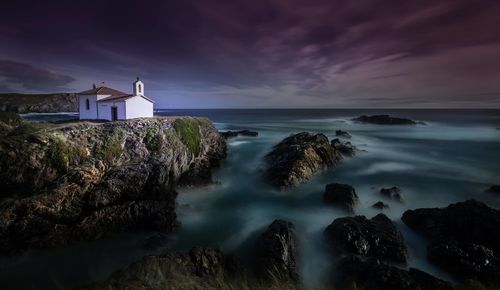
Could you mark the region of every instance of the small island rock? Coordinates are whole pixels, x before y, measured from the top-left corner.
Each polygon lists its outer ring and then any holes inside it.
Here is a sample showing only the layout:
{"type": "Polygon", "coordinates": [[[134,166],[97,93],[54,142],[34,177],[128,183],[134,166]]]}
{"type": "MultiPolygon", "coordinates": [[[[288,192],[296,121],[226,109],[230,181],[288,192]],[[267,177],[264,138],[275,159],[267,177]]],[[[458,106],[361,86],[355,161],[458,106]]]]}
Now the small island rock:
{"type": "Polygon", "coordinates": [[[359,199],[353,187],[347,184],[332,183],[325,186],[324,199],[325,203],[341,207],[350,213],[354,213],[354,207],[359,199]]]}
{"type": "Polygon", "coordinates": [[[367,123],[381,125],[416,125],[417,123],[418,122],[408,119],[402,118],[392,117],[388,115],[373,115],[371,116],[363,115],[359,117],[354,119],[354,121],[355,121],[363,123],[367,123]]]}

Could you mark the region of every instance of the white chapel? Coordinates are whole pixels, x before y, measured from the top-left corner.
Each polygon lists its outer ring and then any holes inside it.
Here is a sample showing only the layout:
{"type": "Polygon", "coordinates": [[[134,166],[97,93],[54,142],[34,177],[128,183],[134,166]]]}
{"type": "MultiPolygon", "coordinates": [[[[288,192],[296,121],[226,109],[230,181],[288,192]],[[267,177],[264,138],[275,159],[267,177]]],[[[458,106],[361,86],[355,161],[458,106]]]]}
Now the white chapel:
{"type": "Polygon", "coordinates": [[[79,93],[79,107],[80,119],[95,120],[108,120],[112,121],[146,117],[153,117],[153,107],[154,101],[144,95],[144,83],[137,78],[133,85],[133,94],[128,94],[105,86],[97,87],[94,84],[92,89],[85,91],[79,93]]]}

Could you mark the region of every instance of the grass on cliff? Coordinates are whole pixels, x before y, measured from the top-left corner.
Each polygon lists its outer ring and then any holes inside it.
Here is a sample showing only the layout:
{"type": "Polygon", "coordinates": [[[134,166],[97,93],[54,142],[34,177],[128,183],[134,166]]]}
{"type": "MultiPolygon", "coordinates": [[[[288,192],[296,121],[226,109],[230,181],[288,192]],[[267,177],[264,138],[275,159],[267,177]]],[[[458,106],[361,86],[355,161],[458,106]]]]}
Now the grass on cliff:
{"type": "Polygon", "coordinates": [[[86,153],[84,149],[68,142],[59,137],[54,136],[50,141],[50,144],[46,153],[47,160],[51,167],[55,169],[59,172],[63,173],[67,172],[71,165],[80,163],[84,161],[86,157],[86,153]]]}
{"type": "Polygon", "coordinates": [[[122,145],[124,141],[126,134],[125,130],[121,128],[112,128],[105,132],[104,139],[102,146],[97,152],[97,156],[104,162],[108,164],[112,164],[117,158],[119,158],[124,151],[122,145]]]}
{"type": "Polygon", "coordinates": [[[144,138],[144,142],[147,148],[150,152],[156,153],[160,152],[163,146],[164,142],[164,140],[159,127],[150,127],[146,129],[145,137],[144,138]]]}
{"type": "Polygon", "coordinates": [[[200,152],[200,144],[201,140],[200,131],[200,126],[199,121],[193,118],[181,118],[175,120],[173,126],[176,131],[179,135],[181,140],[195,156],[198,156],[200,152]]]}

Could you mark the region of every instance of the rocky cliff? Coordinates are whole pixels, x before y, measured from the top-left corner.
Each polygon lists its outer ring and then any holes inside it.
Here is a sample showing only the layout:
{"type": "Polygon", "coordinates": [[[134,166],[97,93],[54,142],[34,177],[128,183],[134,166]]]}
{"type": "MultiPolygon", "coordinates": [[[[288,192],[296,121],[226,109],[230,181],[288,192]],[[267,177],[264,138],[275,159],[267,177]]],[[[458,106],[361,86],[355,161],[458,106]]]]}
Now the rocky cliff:
{"type": "Polygon", "coordinates": [[[0,95],[0,112],[31,113],[29,112],[43,113],[72,112],[78,112],[78,96],[74,93],[65,93],[43,94],[29,94],[5,93],[0,95]]]}
{"type": "Polygon", "coordinates": [[[217,165],[221,159],[225,158],[226,146],[224,139],[208,119],[183,117],[179,118],[155,118],[103,123],[80,122],[55,125],[51,124],[22,122],[14,125],[0,122],[0,185],[2,189],[0,208],[0,253],[31,248],[41,248],[65,245],[74,241],[96,239],[109,232],[132,230],[155,230],[170,231],[176,227],[175,200],[176,196],[175,187],[181,180],[183,185],[208,183],[211,179],[210,168],[217,165]]]}

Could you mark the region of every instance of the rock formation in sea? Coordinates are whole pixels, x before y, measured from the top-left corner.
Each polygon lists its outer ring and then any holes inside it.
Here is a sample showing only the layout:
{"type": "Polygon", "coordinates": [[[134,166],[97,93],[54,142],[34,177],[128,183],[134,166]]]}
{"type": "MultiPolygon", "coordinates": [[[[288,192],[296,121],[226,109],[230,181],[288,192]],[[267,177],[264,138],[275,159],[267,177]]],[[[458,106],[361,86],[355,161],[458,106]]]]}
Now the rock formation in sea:
{"type": "Polygon", "coordinates": [[[187,117],[175,118],[166,117],[101,123],[82,122],[59,124],[51,124],[36,122],[22,122],[18,125],[0,125],[0,185],[2,189],[0,217],[0,251],[6,253],[24,249],[52,247],[66,245],[75,241],[97,239],[109,233],[133,230],[160,230],[166,232],[173,230],[178,224],[175,211],[176,186],[181,179],[184,185],[207,183],[211,178],[210,169],[226,156],[226,142],[208,119],[187,117]]]}
{"type": "Polygon", "coordinates": [[[288,137],[273,147],[272,151],[266,155],[267,167],[264,174],[264,178],[271,184],[277,187],[281,190],[286,190],[305,182],[317,172],[330,167],[334,167],[339,164],[342,158],[340,154],[336,149],[332,147],[327,137],[323,134],[313,134],[306,132],[302,132],[288,137]]]}
{"type": "Polygon", "coordinates": [[[223,254],[219,249],[211,248],[194,247],[187,253],[170,253],[162,255],[151,256],[147,256],[123,269],[114,273],[105,281],[101,283],[96,283],[80,289],[93,290],[101,289],[114,290],[151,289],[208,289],[212,290],[225,289],[238,289],[238,281],[244,277],[244,272],[243,268],[239,262],[234,256],[223,254]],[[234,282],[234,288],[228,287],[234,282]]]}
{"type": "Polygon", "coordinates": [[[390,206],[385,203],[381,201],[379,201],[375,203],[372,206],[373,208],[381,210],[388,209],[389,207],[390,206]]]}
{"type": "Polygon", "coordinates": [[[337,277],[336,289],[344,290],[353,289],[388,290],[454,290],[451,284],[432,276],[427,273],[415,268],[411,268],[407,271],[384,263],[379,260],[371,258],[365,259],[355,256],[349,256],[342,259],[338,264],[336,273],[337,277]]]}
{"type": "Polygon", "coordinates": [[[473,200],[452,204],[444,208],[425,208],[406,211],[402,217],[403,222],[412,229],[426,237],[430,243],[428,247],[428,257],[429,261],[441,267],[456,276],[458,280],[473,279],[487,283],[500,283],[500,211],[491,208],[480,202],[473,200]]]}
{"type": "Polygon", "coordinates": [[[382,125],[417,125],[417,122],[409,119],[394,117],[392,117],[388,115],[373,115],[371,116],[363,115],[359,117],[354,119],[353,120],[358,122],[382,125]]]}
{"type": "Polygon", "coordinates": [[[384,261],[405,264],[407,260],[407,248],[403,237],[401,233],[389,218],[383,214],[379,214],[370,220],[363,216],[336,218],[325,230],[325,234],[328,240],[334,249],[341,252],[345,252],[365,257],[372,257],[384,261]]]}
{"type": "Polygon", "coordinates": [[[359,199],[353,187],[347,184],[332,183],[325,186],[325,191],[323,197],[325,203],[339,207],[345,210],[350,213],[354,213],[354,206],[358,203],[359,199]]]}
{"type": "Polygon", "coordinates": [[[227,139],[228,138],[236,137],[240,135],[242,136],[253,137],[257,137],[259,132],[247,130],[240,130],[238,131],[228,131],[220,132],[221,135],[227,139]]]}
{"type": "Polygon", "coordinates": [[[348,142],[343,142],[336,138],[331,141],[331,146],[338,152],[345,156],[353,157],[358,151],[358,149],[351,142],[347,141],[348,142]]]}
{"type": "Polygon", "coordinates": [[[37,113],[47,113],[70,112],[78,112],[78,96],[74,93],[64,93],[42,94],[30,94],[8,93],[2,93],[0,96],[0,112],[30,113],[34,112],[37,113]]]}
{"type": "Polygon", "coordinates": [[[336,130],[335,135],[341,137],[350,138],[352,137],[350,133],[348,131],[342,130],[336,130]]]}
{"type": "Polygon", "coordinates": [[[386,188],[381,188],[379,192],[380,192],[381,195],[387,198],[395,201],[402,202],[403,198],[402,200],[401,190],[399,187],[393,186],[394,187],[386,188]]]}
{"type": "Polygon", "coordinates": [[[295,226],[290,222],[282,220],[275,220],[257,240],[256,250],[257,270],[264,279],[277,279],[285,281],[291,281],[298,282],[299,278],[297,260],[299,248],[298,241],[296,234],[295,226]]]}

